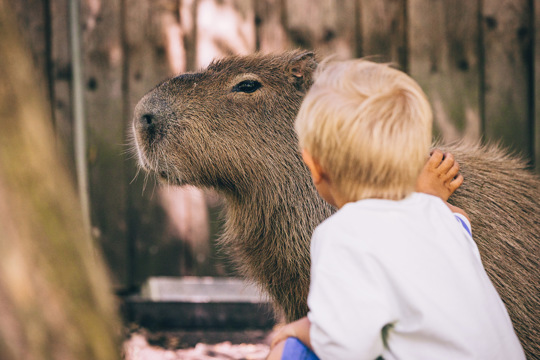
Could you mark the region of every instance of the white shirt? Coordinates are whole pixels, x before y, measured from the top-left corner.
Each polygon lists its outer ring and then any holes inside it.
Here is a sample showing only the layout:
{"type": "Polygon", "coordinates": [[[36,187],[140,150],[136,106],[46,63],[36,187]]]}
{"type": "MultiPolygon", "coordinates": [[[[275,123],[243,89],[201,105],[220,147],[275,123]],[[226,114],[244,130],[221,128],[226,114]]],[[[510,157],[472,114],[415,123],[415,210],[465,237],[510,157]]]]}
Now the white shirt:
{"type": "Polygon", "coordinates": [[[525,359],[524,353],[514,331],[505,307],[482,266],[476,245],[465,228],[458,222],[448,207],[438,198],[424,194],[415,193],[401,201],[369,199],[347,204],[317,227],[312,237],[311,252],[312,261],[310,290],[308,299],[311,343],[316,354],[323,360],[374,359],[381,355],[386,359],[428,359],[432,360],[449,359],[525,359]]]}

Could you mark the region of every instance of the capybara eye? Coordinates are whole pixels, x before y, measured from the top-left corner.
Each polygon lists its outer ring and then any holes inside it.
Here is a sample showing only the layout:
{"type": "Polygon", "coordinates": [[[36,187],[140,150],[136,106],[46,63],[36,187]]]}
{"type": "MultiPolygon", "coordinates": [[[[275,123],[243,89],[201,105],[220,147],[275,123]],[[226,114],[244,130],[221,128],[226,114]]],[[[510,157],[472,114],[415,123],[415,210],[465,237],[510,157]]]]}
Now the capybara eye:
{"type": "Polygon", "coordinates": [[[260,82],[253,80],[244,80],[234,86],[232,90],[233,92],[237,92],[252,93],[259,89],[262,85],[260,82]]]}

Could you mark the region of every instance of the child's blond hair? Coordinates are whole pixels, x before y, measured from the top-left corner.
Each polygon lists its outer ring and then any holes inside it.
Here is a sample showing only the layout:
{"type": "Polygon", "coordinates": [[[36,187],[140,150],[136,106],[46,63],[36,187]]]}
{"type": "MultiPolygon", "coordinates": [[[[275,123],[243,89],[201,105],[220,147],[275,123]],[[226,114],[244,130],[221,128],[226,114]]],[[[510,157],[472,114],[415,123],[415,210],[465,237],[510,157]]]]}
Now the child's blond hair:
{"type": "Polygon", "coordinates": [[[333,62],[323,65],[302,104],[296,122],[296,130],[299,136],[300,147],[307,150],[320,165],[341,197],[348,202],[367,198],[402,199],[414,191],[416,180],[429,154],[432,124],[432,111],[426,96],[418,84],[404,73],[384,64],[378,64],[363,60],[351,60],[342,62],[333,62]]]}

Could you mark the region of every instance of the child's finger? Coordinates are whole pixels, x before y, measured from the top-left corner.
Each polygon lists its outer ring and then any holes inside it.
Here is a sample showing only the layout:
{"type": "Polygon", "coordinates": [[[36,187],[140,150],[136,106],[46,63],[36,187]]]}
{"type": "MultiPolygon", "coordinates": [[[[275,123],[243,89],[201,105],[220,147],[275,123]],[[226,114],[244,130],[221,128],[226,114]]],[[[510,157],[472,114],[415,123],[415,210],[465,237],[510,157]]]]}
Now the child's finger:
{"type": "Polygon", "coordinates": [[[456,161],[450,169],[445,173],[442,176],[446,182],[447,181],[453,179],[459,174],[459,171],[460,167],[458,162],[456,161]]]}
{"type": "Polygon", "coordinates": [[[449,185],[450,190],[452,193],[463,184],[464,180],[463,176],[460,174],[458,175],[457,175],[455,179],[450,182],[449,185]]]}
{"type": "Polygon", "coordinates": [[[428,164],[433,168],[437,168],[441,162],[442,161],[443,161],[444,154],[441,150],[437,149],[433,149],[431,152],[431,155],[429,159],[428,160],[428,164]]]}
{"type": "Polygon", "coordinates": [[[444,159],[441,163],[438,170],[444,173],[448,172],[451,169],[455,162],[454,156],[450,153],[446,153],[445,155],[444,153],[444,159]]]}

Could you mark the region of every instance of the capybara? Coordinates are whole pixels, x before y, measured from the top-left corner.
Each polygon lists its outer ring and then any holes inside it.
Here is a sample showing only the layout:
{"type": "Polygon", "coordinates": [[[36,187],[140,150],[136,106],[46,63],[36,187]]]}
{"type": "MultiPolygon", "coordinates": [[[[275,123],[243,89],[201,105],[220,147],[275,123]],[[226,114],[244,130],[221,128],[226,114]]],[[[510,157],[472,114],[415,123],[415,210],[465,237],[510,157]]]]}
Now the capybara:
{"type": "MultiPolygon", "coordinates": [[[[232,253],[244,275],[261,285],[271,295],[276,307],[290,321],[307,313],[306,299],[309,283],[309,240],[314,227],[335,211],[319,197],[302,162],[293,125],[301,101],[312,83],[317,62],[313,53],[299,50],[279,54],[234,56],[215,61],[202,71],[184,74],[165,81],[143,97],[136,107],[133,124],[135,143],[141,167],[158,175],[170,185],[190,185],[218,190],[226,200],[226,222],[221,241],[232,253]]],[[[540,356],[538,239],[540,223],[540,177],[529,170],[522,159],[509,155],[497,147],[472,144],[436,145],[455,155],[466,183],[451,197],[451,202],[467,211],[472,220],[472,227],[487,271],[506,304],[518,335],[529,357],[540,356]]]]}

